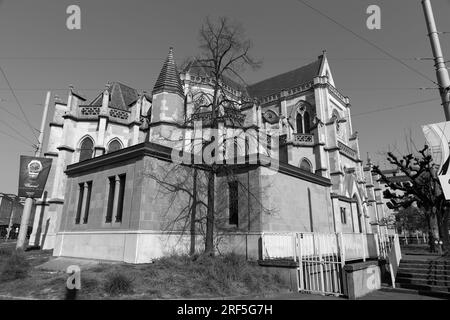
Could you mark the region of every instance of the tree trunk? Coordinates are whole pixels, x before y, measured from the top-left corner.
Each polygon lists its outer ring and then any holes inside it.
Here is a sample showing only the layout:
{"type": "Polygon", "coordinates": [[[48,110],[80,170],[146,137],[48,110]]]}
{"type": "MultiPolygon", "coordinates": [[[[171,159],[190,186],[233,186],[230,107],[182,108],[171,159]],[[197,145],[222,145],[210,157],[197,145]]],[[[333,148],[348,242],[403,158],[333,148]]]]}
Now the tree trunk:
{"type": "Polygon", "coordinates": [[[448,252],[450,248],[449,234],[448,231],[448,218],[449,208],[444,208],[441,214],[442,216],[439,220],[439,232],[440,238],[443,242],[443,250],[444,252],[448,252]]]}
{"type": "Polygon", "coordinates": [[[190,254],[191,256],[195,254],[196,231],[196,225],[197,193],[197,169],[194,169],[193,178],[193,197],[192,201],[193,201],[191,213],[190,226],[190,254]]]}
{"type": "Polygon", "coordinates": [[[206,230],[205,247],[205,254],[212,256],[214,255],[214,214],[215,192],[215,174],[212,169],[208,174],[208,201],[206,230]]]}
{"type": "Polygon", "coordinates": [[[426,216],[427,225],[428,229],[428,241],[430,253],[435,251],[434,236],[432,228],[431,218],[430,213],[427,213],[426,216]]]}
{"type": "Polygon", "coordinates": [[[436,214],[432,214],[430,211],[428,215],[429,219],[429,223],[428,221],[429,227],[429,237],[430,251],[433,252],[437,252],[436,247],[435,240],[439,238],[439,233],[438,220],[436,216],[436,214]]]}

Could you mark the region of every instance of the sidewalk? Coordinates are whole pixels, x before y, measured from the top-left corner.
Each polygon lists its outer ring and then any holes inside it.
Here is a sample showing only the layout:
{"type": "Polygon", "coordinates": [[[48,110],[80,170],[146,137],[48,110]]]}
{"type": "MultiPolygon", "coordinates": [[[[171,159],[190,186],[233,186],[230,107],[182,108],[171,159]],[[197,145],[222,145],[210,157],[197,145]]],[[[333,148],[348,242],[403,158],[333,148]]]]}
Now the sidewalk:
{"type": "MultiPolygon", "coordinates": [[[[371,293],[357,300],[445,300],[437,298],[410,293],[397,292],[393,292],[382,289],[371,293]]],[[[343,297],[325,296],[315,294],[297,293],[284,293],[278,295],[263,297],[252,297],[250,298],[242,297],[242,300],[246,299],[255,300],[349,300],[343,297]]]]}

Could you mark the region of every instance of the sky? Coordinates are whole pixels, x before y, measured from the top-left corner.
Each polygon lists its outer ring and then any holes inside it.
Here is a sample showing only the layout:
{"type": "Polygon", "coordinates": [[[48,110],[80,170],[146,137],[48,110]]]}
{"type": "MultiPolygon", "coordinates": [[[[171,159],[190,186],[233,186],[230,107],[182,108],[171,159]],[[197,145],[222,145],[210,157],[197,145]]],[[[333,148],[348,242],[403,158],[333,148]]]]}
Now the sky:
{"type": "MultiPolygon", "coordinates": [[[[170,47],[174,46],[174,55],[178,62],[198,53],[198,31],[206,16],[214,17],[226,16],[241,22],[253,44],[252,54],[264,63],[258,71],[247,71],[243,75],[248,83],[253,83],[312,62],[326,49],[336,87],[350,99],[353,128],[359,133],[361,157],[365,162],[368,152],[374,162],[384,165],[384,158],[380,153],[390,150],[405,152],[405,135],[411,135],[415,145],[419,148],[425,143],[420,125],[445,121],[438,92],[430,80],[422,77],[296,0],[191,0],[126,0],[0,0],[0,64],[30,124],[26,120],[4,77],[0,73],[0,192],[17,193],[20,155],[32,155],[41,120],[46,91],[50,90],[54,101],[55,95],[66,102],[69,84],[91,101],[110,81],[120,81],[137,89],[151,91],[170,47]],[[81,8],[81,30],[67,30],[67,6],[76,4],[81,8]]],[[[314,0],[306,0],[311,5],[419,71],[432,80],[436,79],[432,61],[415,59],[432,57],[420,0],[314,0]],[[369,30],[365,22],[369,16],[366,12],[368,5],[378,5],[381,10],[381,30],[369,30]]],[[[431,0],[439,31],[450,31],[450,0],[431,0]]],[[[450,33],[440,36],[445,59],[450,60],[450,33]]],[[[46,127],[53,116],[50,108],[46,127]]]]}

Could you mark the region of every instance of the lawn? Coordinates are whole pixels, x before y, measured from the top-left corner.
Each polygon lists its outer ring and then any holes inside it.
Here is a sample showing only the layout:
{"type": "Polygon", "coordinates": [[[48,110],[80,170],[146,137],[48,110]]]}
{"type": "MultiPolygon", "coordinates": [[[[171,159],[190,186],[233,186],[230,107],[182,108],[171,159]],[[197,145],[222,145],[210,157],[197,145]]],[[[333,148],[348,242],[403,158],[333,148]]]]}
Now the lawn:
{"type": "MultiPolygon", "coordinates": [[[[199,256],[193,258],[186,256],[173,256],[162,258],[150,264],[141,264],[137,265],[121,263],[101,263],[81,271],[81,289],[77,294],[77,299],[172,299],[209,298],[255,294],[273,294],[287,291],[288,287],[277,272],[259,266],[256,262],[246,261],[245,257],[233,254],[228,254],[212,258],[199,256]]],[[[0,295],[16,296],[43,299],[65,299],[67,292],[65,285],[68,275],[62,271],[58,272],[41,270],[35,267],[51,259],[51,251],[31,251],[16,253],[12,249],[0,249],[0,295]]]]}

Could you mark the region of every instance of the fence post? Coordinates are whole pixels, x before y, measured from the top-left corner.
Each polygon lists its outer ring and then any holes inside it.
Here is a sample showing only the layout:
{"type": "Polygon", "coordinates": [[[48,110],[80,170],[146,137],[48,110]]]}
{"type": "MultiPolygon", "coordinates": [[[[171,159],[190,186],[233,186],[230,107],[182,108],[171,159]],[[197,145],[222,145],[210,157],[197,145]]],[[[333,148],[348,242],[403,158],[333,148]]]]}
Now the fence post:
{"type": "Polygon", "coordinates": [[[303,268],[303,264],[302,253],[303,255],[302,248],[302,243],[303,235],[301,234],[296,234],[296,238],[298,246],[298,254],[299,274],[299,285],[298,287],[299,291],[303,291],[305,289],[304,286],[304,279],[303,268]]]}
{"type": "Polygon", "coordinates": [[[341,265],[344,266],[345,264],[345,252],[344,241],[342,232],[340,232],[339,234],[338,232],[339,246],[339,253],[341,260],[341,265]]]}
{"type": "Polygon", "coordinates": [[[296,246],[296,237],[297,233],[293,233],[292,236],[292,253],[294,261],[295,263],[297,257],[295,256],[297,256],[296,251],[297,253],[296,246]]]}
{"type": "Polygon", "coordinates": [[[363,249],[362,248],[363,258],[363,262],[367,261],[366,260],[366,238],[364,234],[362,233],[361,232],[362,241],[361,241],[363,249]]]}
{"type": "Polygon", "coordinates": [[[265,240],[264,233],[265,232],[261,233],[261,251],[262,249],[261,256],[262,260],[265,260],[265,240]]]}

